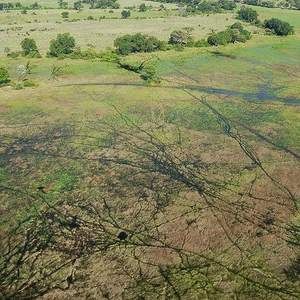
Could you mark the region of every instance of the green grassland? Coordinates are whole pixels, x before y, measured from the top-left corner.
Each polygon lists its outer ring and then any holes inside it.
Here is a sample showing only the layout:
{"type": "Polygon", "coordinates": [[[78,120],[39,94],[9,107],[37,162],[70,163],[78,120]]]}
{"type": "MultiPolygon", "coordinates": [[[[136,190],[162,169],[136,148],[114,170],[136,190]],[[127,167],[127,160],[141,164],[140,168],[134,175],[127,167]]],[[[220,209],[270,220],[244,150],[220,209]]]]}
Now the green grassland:
{"type": "MultiPolygon", "coordinates": [[[[300,89],[299,85],[300,69],[300,24],[299,11],[257,8],[261,19],[275,17],[289,21],[296,29],[296,35],[285,37],[265,35],[261,29],[246,44],[236,43],[225,47],[189,48],[151,53],[129,55],[125,60],[154,63],[162,83],[151,87],[138,74],[118,67],[117,63],[98,60],[80,60],[45,58],[30,59],[32,74],[26,76],[37,85],[17,90],[11,84],[0,88],[0,240],[3,252],[0,257],[0,280],[3,299],[92,299],[281,299],[299,299],[298,245],[288,243],[287,223],[298,218],[300,159],[300,89]],[[61,68],[56,78],[50,77],[54,66],[61,68]],[[117,235],[124,230],[129,235],[124,242],[117,235]]],[[[148,19],[105,19],[95,21],[83,20],[90,15],[97,17],[119,15],[118,10],[113,13],[85,9],[79,13],[71,11],[69,19],[80,18],[79,22],[63,22],[60,16],[61,10],[37,10],[36,14],[18,15],[18,11],[0,12],[0,39],[6,42],[1,45],[0,65],[8,68],[12,82],[19,84],[18,66],[28,62],[27,58],[10,59],[4,55],[4,46],[18,51],[23,37],[34,37],[43,56],[47,51],[51,40],[59,33],[70,32],[82,49],[93,46],[97,51],[113,44],[114,39],[127,33],[143,32],[167,40],[172,31],[189,26],[194,27],[193,36],[204,39],[212,29],[220,31],[236,21],[233,13],[186,17],[161,15],[156,11],[146,13],[148,19]]],[[[138,5],[142,1],[121,1],[122,6],[138,5]]],[[[251,25],[245,24],[249,30],[257,30],[251,25]]],[[[143,15],[135,11],[133,17],[143,15]]]]}

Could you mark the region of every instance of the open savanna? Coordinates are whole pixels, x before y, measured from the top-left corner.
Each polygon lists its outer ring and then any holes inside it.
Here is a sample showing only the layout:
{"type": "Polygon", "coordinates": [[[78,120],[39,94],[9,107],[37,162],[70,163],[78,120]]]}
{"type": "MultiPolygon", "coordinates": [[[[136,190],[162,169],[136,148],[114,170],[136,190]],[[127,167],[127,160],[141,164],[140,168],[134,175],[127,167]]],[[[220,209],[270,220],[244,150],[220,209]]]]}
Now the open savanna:
{"type": "MultiPolygon", "coordinates": [[[[4,299],[185,299],[270,299],[299,299],[298,246],[287,242],[292,238],[286,229],[289,222],[298,222],[300,158],[299,79],[299,35],[284,37],[263,35],[262,31],[245,44],[238,43],[224,47],[192,48],[144,54],[135,54],[121,59],[155,64],[161,85],[149,86],[138,74],[121,68],[114,62],[44,58],[31,60],[32,74],[26,76],[37,85],[17,90],[10,86],[0,88],[0,227],[2,252],[0,258],[0,290],[4,299]],[[55,80],[50,76],[54,66],[61,68],[55,80]],[[128,234],[124,241],[120,237],[122,232],[128,234]]],[[[83,49],[92,44],[99,50],[111,45],[115,37],[128,33],[144,32],[167,40],[171,31],[188,26],[196,28],[191,33],[197,37],[206,37],[210,28],[222,30],[235,21],[231,13],[218,15],[138,20],[111,20],[50,23],[52,31],[34,31],[30,34],[36,41],[43,54],[47,51],[48,43],[57,33],[70,32],[83,49]],[[96,39],[90,32],[109,33],[96,39]]],[[[12,82],[19,83],[18,65],[29,62],[26,58],[10,59],[2,55],[0,63],[8,68],[12,82]]],[[[4,32],[12,38],[4,44],[14,50],[20,49],[19,43],[25,36],[4,32]]],[[[286,11],[294,27],[299,29],[299,19],[294,18],[294,11],[286,11]]],[[[272,9],[263,10],[267,19],[272,17],[272,9]]],[[[40,26],[47,25],[26,23],[20,26],[40,26]]]]}
{"type": "MultiPolygon", "coordinates": [[[[47,12],[43,10],[41,11],[36,11],[36,15],[31,15],[27,16],[19,15],[17,11],[11,11],[8,13],[0,12],[0,31],[0,39],[6,42],[0,45],[0,54],[5,56],[4,48],[9,47],[12,51],[16,51],[20,49],[20,42],[26,37],[34,38],[42,54],[45,54],[49,48],[50,41],[55,38],[58,33],[70,32],[75,38],[78,46],[85,49],[91,46],[98,50],[113,46],[114,40],[118,37],[127,34],[142,33],[155,36],[160,39],[164,40],[168,40],[172,31],[176,30],[180,30],[185,27],[194,27],[193,35],[196,39],[205,38],[214,30],[222,30],[227,26],[235,22],[233,14],[223,14],[206,16],[193,16],[186,18],[178,16],[165,16],[163,12],[152,12],[158,13],[162,16],[157,18],[137,19],[120,19],[121,12],[116,12],[112,14],[97,10],[85,10],[79,13],[74,12],[70,12],[70,20],[73,18],[81,19],[76,22],[66,22],[61,19],[61,10],[50,10],[47,12]],[[105,15],[109,17],[116,15],[119,19],[99,19],[100,15],[105,15]],[[82,20],[90,15],[97,19],[97,20],[82,20]],[[25,23],[29,18],[32,23],[25,23]],[[39,22],[34,22],[35,18],[39,22]]],[[[144,17],[143,13],[136,12],[135,14],[144,17]]],[[[145,12],[150,15],[151,12],[145,12]]]]}

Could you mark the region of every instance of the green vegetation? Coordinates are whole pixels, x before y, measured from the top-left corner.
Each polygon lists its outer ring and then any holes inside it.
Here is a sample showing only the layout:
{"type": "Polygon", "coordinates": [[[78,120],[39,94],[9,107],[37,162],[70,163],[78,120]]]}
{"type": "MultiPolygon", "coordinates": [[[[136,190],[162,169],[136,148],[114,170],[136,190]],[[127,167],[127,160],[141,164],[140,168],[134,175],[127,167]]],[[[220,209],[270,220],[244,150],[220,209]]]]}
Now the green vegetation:
{"type": "Polygon", "coordinates": [[[88,3],[91,5],[91,9],[92,8],[98,9],[97,8],[105,9],[109,8],[114,9],[118,9],[120,7],[119,3],[115,0],[100,0],[96,1],[83,1],[84,3],[88,3]]]}
{"type": "Polygon", "coordinates": [[[7,69],[8,68],[2,67],[0,67],[0,84],[2,84],[8,82],[9,78],[9,73],[7,69]]]}
{"type": "Polygon", "coordinates": [[[139,9],[140,12],[145,12],[147,9],[147,7],[145,3],[141,3],[143,4],[140,4],[139,9]]]}
{"type": "Polygon", "coordinates": [[[243,27],[241,23],[237,22],[231,26],[230,29],[213,34],[212,35],[208,37],[207,41],[209,45],[215,46],[222,45],[226,45],[229,43],[241,42],[245,43],[246,41],[250,39],[251,35],[249,31],[243,29],[243,27]]]}
{"type": "Polygon", "coordinates": [[[69,54],[73,52],[74,50],[75,45],[75,41],[74,37],[69,34],[71,33],[65,33],[63,34],[58,34],[56,39],[51,41],[50,43],[49,54],[51,56],[58,57],[60,56],[69,54]]]}
{"type": "Polygon", "coordinates": [[[254,22],[258,20],[258,14],[256,10],[252,10],[254,9],[248,7],[242,6],[240,10],[237,11],[237,18],[244,21],[249,22],[254,22]]]}
{"type": "Polygon", "coordinates": [[[39,53],[35,40],[31,38],[25,38],[25,39],[21,41],[21,46],[23,50],[21,54],[23,55],[21,56],[26,56],[32,58],[37,57],[41,57],[41,55],[39,53]]]}
{"type": "Polygon", "coordinates": [[[63,19],[64,18],[68,18],[69,16],[69,12],[65,11],[61,13],[63,19]]]}
{"type": "MultiPolygon", "coordinates": [[[[277,19],[285,21],[295,28],[295,35],[277,36],[262,26],[237,21],[235,12],[186,16],[187,6],[146,2],[148,10],[139,12],[140,0],[120,0],[120,10],[112,12],[88,8],[96,1],[84,1],[82,10],[75,11],[71,2],[68,20],[62,20],[62,9],[28,10],[26,16],[17,11],[0,11],[0,37],[6,41],[0,56],[0,64],[4,79],[0,89],[0,299],[138,299],[283,300],[298,300],[300,293],[299,258],[300,223],[299,212],[299,144],[300,121],[299,98],[299,38],[300,22],[298,11],[256,7],[261,20],[277,19]],[[125,21],[120,17],[123,9],[130,10],[132,16],[125,21]],[[43,58],[29,57],[30,51],[43,53],[43,58]],[[207,41],[214,36],[217,41],[212,48],[207,41]],[[52,46],[56,55],[44,55],[52,46]],[[20,42],[27,54],[21,56],[20,42]],[[118,40],[120,44],[113,48],[113,42],[118,40]]],[[[49,2],[48,6],[64,6],[63,1],[49,2]]],[[[27,0],[22,5],[30,6],[34,1],[27,0]]],[[[271,24],[282,26],[280,22],[272,20],[271,24]]]]}
{"type": "Polygon", "coordinates": [[[272,19],[266,20],[264,22],[264,27],[268,29],[271,29],[276,35],[285,36],[289,35],[294,34],[294,29],[288,22],[280,20],[276,18],[270,18],[272,19]]]}
{"type": "Polygon", "coordinates": [[[151,52],[161,50],[165,49],[164,48],[165,43],[152,36],[144,35],[140,33],[136,33],[138,34],[130,35],[126,35],[122,37],[117,38],[114,43],[114,45],[117,49],[117,52],[122,55],[128,55],[129,53],[144,52],[151,52]]]}
{"type": "Polygon", "coordinates": [[[127,19],[130,18],[131,14],[132,13],[128,10],[123,10],[121,13],[121,15],[123,19],[127,19]]]}

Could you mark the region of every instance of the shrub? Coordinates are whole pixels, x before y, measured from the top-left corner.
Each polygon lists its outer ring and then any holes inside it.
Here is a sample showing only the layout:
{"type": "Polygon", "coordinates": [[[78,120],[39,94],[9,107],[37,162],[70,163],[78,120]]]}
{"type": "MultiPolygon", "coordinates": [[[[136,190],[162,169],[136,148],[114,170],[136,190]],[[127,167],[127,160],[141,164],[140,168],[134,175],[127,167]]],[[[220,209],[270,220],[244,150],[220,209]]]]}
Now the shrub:
{"type": "Polygon", "coordinates": [[[69,12],[65,11],[61,13],[62,18],[68,18],[69,16],[69,12]]]}
{"type": "Polygon", "coordinates": [[[29,79],[24,79],[23,84],[24,87],[33,87],[37,86],[37,84],[31,80],[29,79]]]}
{"type": "Polygon", "coordinates": [[[14,52],[10,52],[10,53],[6,55],[9,57],[15,59],[19,57],[20,56],[20,52],[18,51],[12,51],[14,52]]]}
{"type": "Polygon", "coordinates": [[[123,10],[121,13],[122,18],[126,19],[130,17],[131,15],[130,11],[123,10]]]}
{"type": "Polygon", "coordinates": [[[194,45],[194,47],[206,47],[211,45],[206,41],[208,40],[202,39],[197,41],[196,41],[194,45]]]}
{"type": "Polygon", "coordinates": [[[0,67],[0,84],[1,84],[5,83],[9,81],[9,73],[7,69],[8,68],[2,67],[0,67]]]}
{"type": "Polygon", "coordinates": [[[179,44],[184,45],[188,43],[189,39],[189,33],[187,31],[175,30],[170,35],[169,44],[176,45],[174,44],[179,44]]]}

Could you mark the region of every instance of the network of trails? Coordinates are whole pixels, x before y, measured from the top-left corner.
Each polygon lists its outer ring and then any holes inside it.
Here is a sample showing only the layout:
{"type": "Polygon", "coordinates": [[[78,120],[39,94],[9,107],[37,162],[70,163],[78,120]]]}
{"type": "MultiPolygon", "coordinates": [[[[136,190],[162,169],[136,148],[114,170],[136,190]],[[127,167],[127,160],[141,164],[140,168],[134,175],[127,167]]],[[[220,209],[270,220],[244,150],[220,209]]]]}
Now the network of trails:
{"type": "MultiPolygon", "coordinates": [[[[299,299],[299,249],[289,230],[294,223],[292,233],[299,236],[299,129],[299,72],[299,22],[294,11],[283,10],[282,15],[296,28],[297,34],[286,38],[255,34],[248,43],[216,48],[186,49],[182,52],[171,51],[128,56],[128,60],[139,61],[149,60],[155,64],[162,79],[161,86],[147,86],[138,74],[117,68],[117,64],[98,61],[39,59],[32,59],[30,64],[36,66],[30,78],[40,86],[18,90],[7,87],[1,88],[0,107],[1,118],[0,187],[1,256],[0,261],[0,298],[7,299],[280,299],[299,299]],[[50,77],[53,66],[62,67],[56,81],[50,77]],[[122,231],[128,236],[121,240],[122,231]]],[[[2,57],[1,64],[9,68],[12,80],[18,81],[18,65],[27,63],[27,59],[14,60],[2,57]]],[[[276,10],[257,9],[268,18],[282,12],[276,10]]]]}

